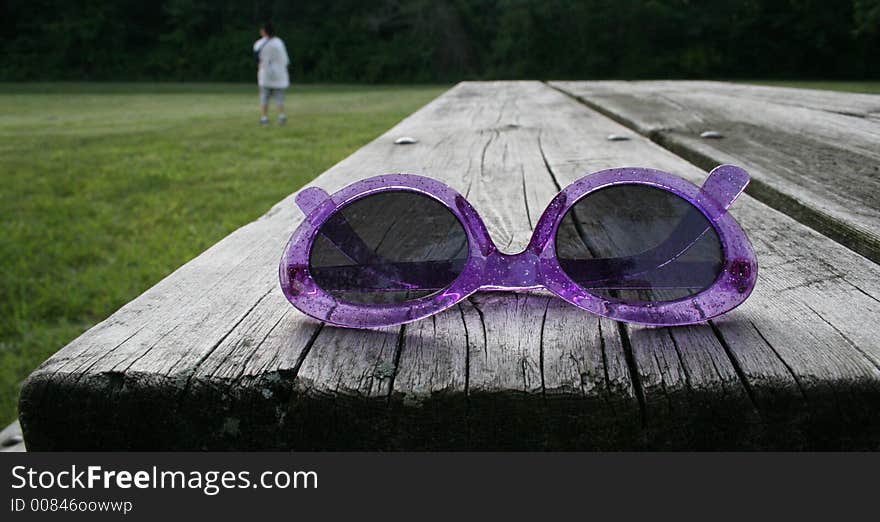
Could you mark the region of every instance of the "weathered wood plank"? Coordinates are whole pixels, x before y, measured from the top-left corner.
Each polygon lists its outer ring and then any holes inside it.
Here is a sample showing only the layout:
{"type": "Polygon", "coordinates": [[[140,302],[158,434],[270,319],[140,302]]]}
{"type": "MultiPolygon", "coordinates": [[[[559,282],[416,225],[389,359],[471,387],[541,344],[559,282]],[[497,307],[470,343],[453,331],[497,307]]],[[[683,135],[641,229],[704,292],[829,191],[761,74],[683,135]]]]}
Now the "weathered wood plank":
{"type": "Polygon", "coordinates": [[[553,86],[571,94],[706,169],[720,163],[735,163],[743,166],[754,175],[749,194],[790,215],[875,261],[880,263],[880,119],[875,118],[880,102],[880,96],[749,86],[708,82],[553,82],[553,86]],[[699,134],[707,130],[719,131],[724,139],[701,139],[699,134]]]}
{"type": "MultiPolygon", "coordinates": [[[[757,291],[744,306],[712,324],[670,329],[633,328],[593,317],[544,294],[480,294],[439,316],[400,328],[361,332],[319,325],[287,305],[277,288],[275,269],[283,241],[301,219],[290,197],[275,206],[266,216],[229,236],[51,358],[25,384],[20,410],[30,446],[41,449],[76,448],[553,448],[805,446],[832,447],[877,404],[877,341],[840,308],[839,302],[859,303],[863,322],[880,317],[878,266],[747,196],[733,210],[755,242],[762,267],[757,291]]],[[[706,173],[641,137],[627,142],[606,142],[605,135],[626,129],[538,82],[462,83],[314,181],[331,192],[352,180],[390,171],[416,172],[442,179],[472,200],[502,250],[522,249],[537,218],[558,187],[599,168],[634,164],[667,169],[699,183],[706,173]],[[398,135],[416,135],[420,144],[404,147],[392,145],[398,135]]],[[[877,422],[865,424],[855,444],[863,446],[877,440],[877,422]]]]}
{"type": "Polygon", "coordinates": [[[739,98],[747,98],[757,101],[764,101],[782,105],[820,110],[850,116],[865,118],[880,118],[880,95],[813,89],[796,88],[713,81],[641,81],[625,83],[636,83],[650,88],[656,92],[670,92],[677,93],[701,91],[713,92],[739,98]]]}

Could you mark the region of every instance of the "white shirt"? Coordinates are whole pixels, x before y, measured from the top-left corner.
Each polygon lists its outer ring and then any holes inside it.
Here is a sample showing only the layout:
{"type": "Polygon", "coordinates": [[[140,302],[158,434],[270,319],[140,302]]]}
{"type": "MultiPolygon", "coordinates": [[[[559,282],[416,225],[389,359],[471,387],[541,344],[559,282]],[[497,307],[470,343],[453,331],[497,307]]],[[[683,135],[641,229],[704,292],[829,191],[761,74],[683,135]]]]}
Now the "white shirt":
{"type": "Polygon", "coordinates": [[[289,77],[287,69],[290,62],[284,43],[279,37],[271,37],[269,38],[262,38],[256,41],[253,48],[255,52],[259,49],[258,85],[262,87],[273,88],[285,88],[289,87],[289,77]]]}

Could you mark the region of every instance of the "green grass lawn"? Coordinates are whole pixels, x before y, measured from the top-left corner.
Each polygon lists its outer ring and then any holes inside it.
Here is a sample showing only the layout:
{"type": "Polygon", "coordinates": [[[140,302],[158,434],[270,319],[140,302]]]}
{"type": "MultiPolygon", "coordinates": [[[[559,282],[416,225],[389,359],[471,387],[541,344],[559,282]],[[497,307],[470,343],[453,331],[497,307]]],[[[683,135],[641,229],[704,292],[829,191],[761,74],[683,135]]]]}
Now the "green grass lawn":
{"type": "Polygon", "coordinates": [[[258,127],[256,87],[251,85],[101,84],[61,84],[0,84],[0,268],[0,429],[15,417],[20,381],[49,355],[236,228],[256,218],[284,197],[444,91],[443,87],[294,86],[288,93],[288,126],[258,127]]]}

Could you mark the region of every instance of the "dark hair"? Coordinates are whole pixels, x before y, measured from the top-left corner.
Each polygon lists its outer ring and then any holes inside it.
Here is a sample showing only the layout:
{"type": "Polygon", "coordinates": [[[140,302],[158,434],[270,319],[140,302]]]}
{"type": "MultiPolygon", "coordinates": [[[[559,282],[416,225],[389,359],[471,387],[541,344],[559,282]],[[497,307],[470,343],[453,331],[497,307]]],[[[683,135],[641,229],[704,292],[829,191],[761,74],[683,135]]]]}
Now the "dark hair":
{"type": "Polygon", "coordinates": [[[265,22],[261,27],[266,33],[270,37],[275,35],[274,25],[270,22],[265,22]]]}

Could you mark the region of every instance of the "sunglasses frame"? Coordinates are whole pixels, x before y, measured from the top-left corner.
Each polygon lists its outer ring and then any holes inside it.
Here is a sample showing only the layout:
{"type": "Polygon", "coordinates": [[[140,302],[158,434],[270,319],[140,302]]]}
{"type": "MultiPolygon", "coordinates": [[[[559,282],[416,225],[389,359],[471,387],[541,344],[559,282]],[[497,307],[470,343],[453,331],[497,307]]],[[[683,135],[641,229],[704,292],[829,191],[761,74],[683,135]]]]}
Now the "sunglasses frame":
{"type": "Polygon", "coordinates": [[[315,319],[342,327],[371,328],[396,325],[421,319],[448,309],[479,290],[497,290],[516,291],[545,289],[578,307],[594,314],[619,321],[657,326],[684,325],[703,322],[733,309],[749,296],[757,280],[757,259],[746,234],[727,210],[749,182],[749,175],[742,169],[731,164],[715,168],[701,187],[666,172],[644,168],[620,168],[604,170],[583,177],[563,189],[551,202],[537,223],[527,248],[516,255],[499,252],[478,212],[459,193],[438,180],[411,174],[386,174],[358,181],[331,195],[317,187],[306,188],[297,195],[296,202],[306,216],[286,245],[279,267],[279,279],[285,297],[297,308],[315,319]],[[556,256],[556,235],[559,224],[572,206],[591,193],[606,187],[624,184],[649,185],[672,193],[686,200],[703,213],[718,235],[723,251],[723,263],[718,276],[712,285],[697,294],[673,301],[651,302],[630,302],[598,296],[579,286],[562,270],[556,256]],[[450,285],[434,294],[396,304],[357,304],[340,301],[317,285],[309,272],[310,251],[319,229],[337,211],[356,200],[386,191],[410,191],[430,197],[444,205],[463,225],[469,244],[469,256],[462,271],[450,285]]]}

